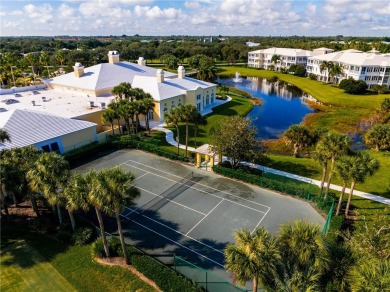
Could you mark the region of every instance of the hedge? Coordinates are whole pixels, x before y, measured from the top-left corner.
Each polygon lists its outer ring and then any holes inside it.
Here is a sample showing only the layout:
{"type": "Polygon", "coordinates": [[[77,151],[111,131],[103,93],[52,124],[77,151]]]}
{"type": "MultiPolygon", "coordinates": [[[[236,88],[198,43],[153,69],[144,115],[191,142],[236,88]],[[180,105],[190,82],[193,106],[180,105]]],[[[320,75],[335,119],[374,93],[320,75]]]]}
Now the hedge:
{"type": "Polygon", "coordinates": [[[205,291],[204,289],[173,270],[167,267],[148,256],[137,254],[139,255],[131,255],[131,264],[140,272],[148,278],[156,283],[161,290],[166,291],[181,291],[196,292],[205,291]]]}
{"type": "Polygon", "coordinates": [[[231,86],[228,86],[230,92],[236,93],[245,97],[249,99],[252,99],[253,98],[252,95],[247,92],[236,88],[231,86]]]}
{"type": "Polygon", "coordinates": [[[133,148],[156,154],[167,158],[181,161],[185,162],[189,162],[189,158],[161,150],[156,144],[157,139],[150,138],[145,141],[141,141],[138,139],[134,139],[134,137],[130,136],[121,136],[119,139],[117,138],[111,143],[119,148],[133,148]],[[147,142],[149,141],[150,143],[147,142]]]}
{"type": "Polygon", "coordinates": [[[265,188],[284,193],[294,196],[297,196],[301,198],[308,199],[316,203],[317,207],[322,210],[328,212],[333,199],[330,195],[327,200],[323,200],[323,199],[315,195],[310,193],[310,184],[309,184],[280,176],[272,174],[252,174],[245,172],[239,169],[235,170],[217,165],[213,167],[213,171],[224,176],[236,179],[252,184],[265,188]]]}

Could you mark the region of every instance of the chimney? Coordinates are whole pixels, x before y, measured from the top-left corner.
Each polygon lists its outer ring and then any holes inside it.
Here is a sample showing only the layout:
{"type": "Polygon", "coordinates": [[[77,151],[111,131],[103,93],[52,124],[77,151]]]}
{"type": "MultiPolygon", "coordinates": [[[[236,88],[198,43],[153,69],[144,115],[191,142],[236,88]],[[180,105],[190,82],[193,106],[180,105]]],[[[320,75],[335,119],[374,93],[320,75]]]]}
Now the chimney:
{"type": "Polygon", "coordinates": [[[82,64],[78,62],[76,62],[74,67],[73,65],[74,71],[74,73],[75,77],[79,78],[84,75],[84,66],[82,66],[82,64]]]}
{"type": "Polygon", "coordinates": [[[164,81],[164,71],[162,69],[158,69],[156,74],[157,80],[159,83],[163,83],[164,81]]]}
{"type": "Polygon", "coordinates": [[[181,79],[185,78],[185,68],[183,66],[179,66],[178,69],[178,78],[182,78],[181,79]]]}
{"type": "Polygon", "coordinates": [[[139,57],[138,61],[138,65],[146,66],[146,61],[143,57],[139,57]]]}
{"type": "Polygon", "coordinates": [[[114,64],[119,62],[119,53],[116,51],[109,51],[108,54],[108,60],[110,64],[114,64]]]}

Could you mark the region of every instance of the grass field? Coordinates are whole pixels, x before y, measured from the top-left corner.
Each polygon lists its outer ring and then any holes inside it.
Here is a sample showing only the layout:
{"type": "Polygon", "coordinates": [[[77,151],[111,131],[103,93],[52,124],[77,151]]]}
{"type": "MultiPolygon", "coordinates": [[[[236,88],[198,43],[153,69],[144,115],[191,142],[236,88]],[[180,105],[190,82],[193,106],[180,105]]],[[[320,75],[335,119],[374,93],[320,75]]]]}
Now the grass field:
{"type": "Polygon", "coordinates": [[[1,250],[1,291],[77,291],[74,287],[48,262],[33,248],[24,241],[21,240],[1,250]]]}
{"type": "Polygon", "coordinates": [[[2,250],[1,261],[1,291],[117,291],[154,291],[154,289],[133,274],[123,268],[103,266],[93,261],[90,253],[91,245],[79,246],[70,246],[61,243],[43,234],[33,232],[26,228],[18,227],[12,228],[2,229],[1,238],[1,246],[2,250]],[[20,241],[25,242],[27,249],[23,249],[13,248],[14,244],[20,241]],[[62,290],[62,287],[67,288],[62,290]]]}

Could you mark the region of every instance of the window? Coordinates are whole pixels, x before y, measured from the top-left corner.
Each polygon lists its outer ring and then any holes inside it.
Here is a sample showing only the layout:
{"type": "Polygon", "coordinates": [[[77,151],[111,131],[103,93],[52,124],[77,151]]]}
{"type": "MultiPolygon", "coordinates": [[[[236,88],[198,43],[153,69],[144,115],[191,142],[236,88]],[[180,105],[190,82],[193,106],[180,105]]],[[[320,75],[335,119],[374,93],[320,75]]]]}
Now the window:
{"type": "Polygon", "coordinates": [[[44,145],[43,147],[42,145],[42,150],[45,152],[50,152],[50,146],[48,145],[44,145]]]}
{"type": "Polygon", "coordinates": [[[57,142],[53,142],[55,143],[51,143],[50,147],[51,145],[51,151],[59,153],[59,147],[57,142]]]}
{"type": "Polygon", "coordinates": [[[212,93],[211,96],[211,102],[213,105],[214,101],[214,93],[212,93]]]}
{"type": "Polygon", "coordinates": [[[371,76],[366,76],[365,79],[365,81],[370,81],[371,80],[371,76]]]}
{"type": "Polygon", "coordinates": [[[207,95],[206,98],[206,105],[209,105],[209,95],[207,95]]]}
{"type": "Polygon", "coordinates": [[[148,118],[149,120],[153,120],[154,119],[153,112],[154,111],[149,111],[148,114],[148,118]]]}
{"type": "Polygon", "coordinates": [[[167,111],[169,110],[165,107],[163,111],[165,113],[169,112],[167,111]]]}
{"type": "Polygon", "coordinates": [[[372,72],[373,68],[371,67],[367,67],[367,72],[372,72]]]}
{"type": "Polygon", "coordinates": [[[198,94],[196,98],[197,100],[201,100],[201,94],[198,94]]]}
{"type": "Polygon", "coordinates": [[[361,73],[364,74],[366,71],[366,67],[362,67],[362,69],[361,73]]]}
{"type": "Polygon", "coordinates": [[[201,109],[201,104],[199,103],[197,103],[197,109],[200,113],[201,109]]]}

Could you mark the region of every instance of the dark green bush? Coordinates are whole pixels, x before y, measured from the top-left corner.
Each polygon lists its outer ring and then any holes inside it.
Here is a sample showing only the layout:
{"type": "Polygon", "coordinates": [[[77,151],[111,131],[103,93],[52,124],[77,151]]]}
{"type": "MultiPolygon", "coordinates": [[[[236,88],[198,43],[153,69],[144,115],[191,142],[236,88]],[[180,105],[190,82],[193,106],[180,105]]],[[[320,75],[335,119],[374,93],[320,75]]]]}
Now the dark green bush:
{"type": "Polygon", "coordinates": [[[93,231],[91,228],[87,227],[78,227],[72,235],[72,239],[75,245],[83,245],[88,243],[91,242],[91,241],[93,237],[93,231]]]}
{"type": "Polygon", "coordinates": [[[160,140],[153,138],[146,138],[148,139],[144,139],[143,142],[151,144],[156,146],[160,146],[160,140]]]}
{"type": "Polygon", "coordinates": [[[362,80],[356,80],[352,78],[347,78],[349,79],[345,79],[340,82],[339,87],[340,89],[344,89],[346,93],[353,94],[363,94],[366,92],[367,88],[367,84],[362,80]]]}
{"type": "Polygon", "coordinates": [[[271,82],[277,82],[279,80],[278,76],[275,75],[266,79],[268,80],[266,81],[271,82]]]}
{"type": "MultiPolygon", "coordinates": [[[[114,236],[108,236],[107,239],[110,256],[114,257],[117,256],[123,256],[121,245],[119,238],[118,238],[114,236]]],[[[101,237],[99,237],[92,245],[91,252],[92,256],[102,258],[106,257],[106,255],[104,249],[103,241],[101,237]]]]}
{"type": "Polygon", "coordinates": [[[71,228],[69,225],[65,224],[61,226],[60,226],[57,232],[54,236],[57,241],[64,243],[70,243],[72,238],[71,229],[71,228]]]}
{"type": "Polygon", "coordinates": [[[313,73],[309,73],[308,78],[311,80],[317,80],[317,75],[313,73]]]}
{"type": "Polygon", "coordinates": [[[133,255],[131,258],[131,262],[134,267],[148,278],[155,282],[161,290],[166,291],[183,291],[190,292],[205,291],[203,288],[190,281],[183,276],[171,269],[158,262],[152,258],[148,256],[137,255],[133,255]]]}

